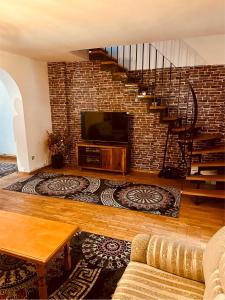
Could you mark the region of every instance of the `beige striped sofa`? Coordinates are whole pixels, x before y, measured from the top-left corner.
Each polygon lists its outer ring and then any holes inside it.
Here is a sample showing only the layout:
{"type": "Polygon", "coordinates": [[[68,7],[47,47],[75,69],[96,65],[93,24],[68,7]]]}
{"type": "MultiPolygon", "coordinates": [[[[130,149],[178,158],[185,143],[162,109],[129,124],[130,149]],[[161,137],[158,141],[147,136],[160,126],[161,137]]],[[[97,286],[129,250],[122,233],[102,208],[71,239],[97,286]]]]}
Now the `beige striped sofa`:
{"type": "Polygon", "coordinates": [[[132,243],[131,260],[118,284],[113,296],[113,300],[158,299],[170,300],[175,299],[179,300],[188,299],[221,300],[225,300],[225,227],[222,227],[210,240],[205,249],[191,244],[163,236],[142,234],[135,237],[132,243]]]}

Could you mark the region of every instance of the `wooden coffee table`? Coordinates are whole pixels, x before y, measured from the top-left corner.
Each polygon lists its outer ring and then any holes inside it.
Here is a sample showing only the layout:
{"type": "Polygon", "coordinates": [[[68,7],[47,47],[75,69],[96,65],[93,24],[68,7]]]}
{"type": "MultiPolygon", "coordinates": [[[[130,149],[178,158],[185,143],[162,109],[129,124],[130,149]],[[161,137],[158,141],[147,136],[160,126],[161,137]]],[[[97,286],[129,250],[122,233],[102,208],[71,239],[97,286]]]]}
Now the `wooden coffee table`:
{"type": "Polygon", "coordinates": [[[38,278],[39,290],[39,297],[42,299],[47,299],[46,270],[46,265],[60,249],[64,249],[64,261],[66,270],[71,269],[71,261],[69,247],[70,241],[75,232],[79,229],[74,225],[34,217],[0,210],[0,219],[1,223],[0,230],[0,252],[26,260],[32,261],[36,266],[38,278]]]}

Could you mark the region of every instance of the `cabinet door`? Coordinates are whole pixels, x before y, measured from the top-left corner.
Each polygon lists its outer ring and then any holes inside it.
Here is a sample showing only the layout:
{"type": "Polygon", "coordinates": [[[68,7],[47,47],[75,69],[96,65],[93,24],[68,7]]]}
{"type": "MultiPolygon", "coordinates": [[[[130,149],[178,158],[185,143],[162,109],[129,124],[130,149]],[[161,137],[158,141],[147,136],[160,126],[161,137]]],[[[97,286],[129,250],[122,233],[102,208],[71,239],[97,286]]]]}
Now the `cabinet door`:
{"type": "Polygon", "coordinates": [[[112,149],[112,169],[115,170],[121,171],[123,168],[123,149],[121,148],[116,148],[112,149]]]}
{"type": "Polygon", "coordinates": [[[112,169],[112,149],[101,149],[101,167],[104,169],[112,169]]]}

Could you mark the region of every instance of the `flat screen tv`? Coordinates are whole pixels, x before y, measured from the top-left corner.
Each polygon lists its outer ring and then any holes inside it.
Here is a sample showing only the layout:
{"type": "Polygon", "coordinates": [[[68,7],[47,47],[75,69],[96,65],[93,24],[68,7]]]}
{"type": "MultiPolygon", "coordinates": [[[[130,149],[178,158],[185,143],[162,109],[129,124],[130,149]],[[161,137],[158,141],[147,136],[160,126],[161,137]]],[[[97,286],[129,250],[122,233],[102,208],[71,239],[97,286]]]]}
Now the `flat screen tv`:
{"type": "Polygon", "coordinates": [[[81,131],[82,139],[90,141],[110,142],[127,143],[128,141],[128,114],[125,112],[102,112],[86,111],[82,111],[81,114],[81,131]]]}

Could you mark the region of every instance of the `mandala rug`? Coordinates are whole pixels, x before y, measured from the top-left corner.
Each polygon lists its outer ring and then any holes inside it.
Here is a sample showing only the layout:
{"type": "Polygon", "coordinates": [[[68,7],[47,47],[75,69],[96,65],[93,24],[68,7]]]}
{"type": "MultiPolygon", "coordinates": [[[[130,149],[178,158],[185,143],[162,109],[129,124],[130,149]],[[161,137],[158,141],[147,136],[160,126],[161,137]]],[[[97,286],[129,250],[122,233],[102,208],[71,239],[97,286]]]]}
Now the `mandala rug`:
{"type": "Polygon", "coordinates": [[[14,172],[18,171],[16,164],[1,162],[0,163],[0,178],[4,176],[8,175],[14,172]]]}
{"type": "MultiPolygon", "coordinates": [[[[83,232],[79,232],[74,235],[71,244],[71,250],[72,270],[70,274],[65,274],[63,253],[59,253],[49,264],[47,268],[47,282],[49,299],[110,299],[116,287],[117,283],[121,277],[129,261],[130,257],[131,246],[130,242],[114,239],[100,235],[83,232]]],[[[26,261],[8,256],[4,254],[0,254],[0,299],[38,299],[38,294],[37,275],[35,265],[26,261]]]]}
{"type": "Polygon", "coordinates": [[[78,201],[86,202],[108,206],[146,212],[154,214],[177,217],[179,213],[180,195],[180,191],[175,187],[152,185],[141,184],[122,181],[117,181],[95,178],[70,175],[43,173],[39,173],[23,181],[19,181],[6,188],[6,189],[19,192],[56,197],[78,201]]]}

